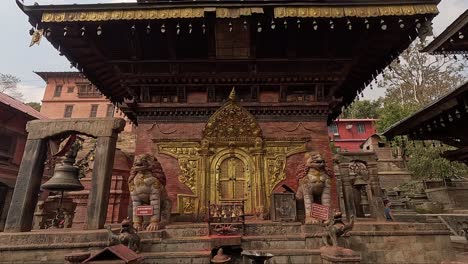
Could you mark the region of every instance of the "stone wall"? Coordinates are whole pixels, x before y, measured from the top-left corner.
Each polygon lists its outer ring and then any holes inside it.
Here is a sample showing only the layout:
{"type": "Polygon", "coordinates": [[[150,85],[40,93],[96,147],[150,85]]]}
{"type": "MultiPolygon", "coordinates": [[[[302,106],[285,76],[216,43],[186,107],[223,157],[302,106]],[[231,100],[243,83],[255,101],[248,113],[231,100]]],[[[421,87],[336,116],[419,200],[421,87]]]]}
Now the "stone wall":
{"type": "MultiPolygon", "coordinates": [[[[345,244],[362,255],[362,263],[397,264],[416,264],[441,263],[441,261],[454,259],[455,254],[450,242],[450,234],[445,225],[436,223],[429,224],[417,223],[375,223],[357,222],[345,244]]],[[[92,231],[46,230],[26,233],[0,233],[0,263],[63,263],[64,256],[70,253],[88,251],[94,252],[107,246],[107,235],[105,230],[92,231]]],[[[318,225],[302,225],[298,223],[283,223],[263,222],[246,224],[245,234],[242,238],[241,247],[245,250],[261,250],[276,255],[269,264],[298,263],[320,263],[320,248],[322,244],[321,236],[323,229],[318,225]]],[[[199,254],[209,254],[213,245],[207,234],[207,224],[202,224],[169,225],[166,230],[157,232],[139,232],[143,245],[143,254],[146,259],[145,263],[207,263],[205,255],[202,259],[199,254]]]]}
{"type": "Polygon", "coordinates": [[[440,188],[426,189],[425,191],[430,201],[439,202],[443,204],[445,209],[468,209],[468,186],[462,186],[460,187],[444,187],[440,188]]]}
{"type": "Polygon", "coordinates": [[[349,241],[352,249],[362,253],[362,263],[367,263],[371,264],[376,263],[382,264],[389,263],[387,264],[407,263],[416,264],[439,263],[444,260],[454,259],[454,252],[451,246],[449,233],[448,231],[434,230],[400,231],[395,230],[393,231],[356,231],[352,232],[349,241]]]}

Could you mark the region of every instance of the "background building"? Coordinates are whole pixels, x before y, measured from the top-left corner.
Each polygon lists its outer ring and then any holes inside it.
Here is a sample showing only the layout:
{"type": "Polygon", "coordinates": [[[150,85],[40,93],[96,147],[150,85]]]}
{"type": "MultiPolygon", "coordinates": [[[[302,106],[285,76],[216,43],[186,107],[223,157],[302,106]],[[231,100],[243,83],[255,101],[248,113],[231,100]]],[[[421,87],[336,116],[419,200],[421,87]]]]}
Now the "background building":
{"type": "Polygon", "coordinates": [[[375,123],[377,119],[338,119],[329,124],[329,136],[331,141],[334,142],[334,145],[337,151],[361,151],[361,144],[365,142],[369,137],[376,133],[375,123]]]}
{"type": "MultiPolygon", "coordinates": [[[[115,108],[113,104],[108,100],[79,72],[35,72],[47,83],[40,112],[49,118],[55,119],[62,118],[77,118],[100,117],[125,117],[119,110],[115,108]]],[[[132,127],[128,121],[124,131],[128,132],[132,130],[132,127]]]]}
{"type": "Polygon", "coordinates": [[[3,228],[17,176],[20,163],[21,163],[27,136],[26,127],[26,123],[31,120],[38,119],[44,119],[46,117],[29,106],[3,93],[0,93],[0,230],[3,230],[3,228]]]}

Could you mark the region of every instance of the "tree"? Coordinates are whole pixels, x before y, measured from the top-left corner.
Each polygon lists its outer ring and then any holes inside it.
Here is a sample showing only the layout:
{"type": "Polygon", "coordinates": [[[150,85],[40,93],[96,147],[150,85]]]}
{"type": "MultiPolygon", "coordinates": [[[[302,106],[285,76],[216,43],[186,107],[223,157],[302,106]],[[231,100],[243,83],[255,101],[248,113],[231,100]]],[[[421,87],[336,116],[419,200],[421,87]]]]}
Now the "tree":
{"type": "Polygon", "coordinates": [[[436,57],[419,51],[427,44],[417,41],[400,55],[399,59],[395,60],[387,69],[383,77],[378,83],[379,86],[386,88],[385,103],[397,103],[401,105],[415,105],[414,110],[417,110],[439,98],[451,90],[463,83],[465,78],[464,65],[451,57],[436,57]]]}
{"type": "Polygon", "coordinates": [[[378,132],[383,132],[391,126],[395,124],[413,113],[418,109],[416,105],[412,104],[401,104],[393,102],[390,100],[383,99],[383,106],[377,110],[379,119],[376,123],[378,132]]]}
{"type": "Polygon", "coordinates": [[[443,146],[436,142],[428,143],[420,142],[414,145],[407,146],[406,150],[408,153],[409,158],[407,163],[409,171],[412,173],[414,179],[431,179],[454,178],[468,175],[468,167],[464,164],[457,162],[453,162],[440,156],[442,153],[453,148],[448,146],[443,146]]]}
{"type": "Polygon", "coordinates": [[[22,100],[23,98],[23,94],[18,90],[17,85],[20,81],[21,80],[17,77],[10,74],[6,74],[0,73],[0,92],[3,93],[7,94],[15,98],[15,99],[22,100]]]}
{"type": "Polygon", "coordinates": [[[41,107],[41,104],[37,102],[29,102],[25,104],[30,106],[37,111],[40,111],[41,107]]]}
{"type": "Polygon", "coordinates": [[[354,102],[342,113],[341,118],[379,118],[379,109],[381,108],[382,104],[382,99],[378,98],[380,99],[374,100],[366,100],[356,101],[354,102]]]}
{"type": "Polygon", "coordinates": [[[378,110],[379,120],[377,123],[377,131],[382,132],[394,124],[431,103],[464,82],[466,73],[464,70],[464,64],[451,57],[437,57],[419,51],[427,44],[424,42],[416,41],[406,50],[402,53],[398,59],[391,63],[389,67],[385,70],[382,78],[378,81],[378,85],[386,89],[385,97],[382,100],[382,107],[378,110]]]}
{"type": "MultiPolygon", "coordinates": [[[[386,88],[386,94],[382,101],[383,106],[378,110],[379,118],[377,122],[377,128],[379,132],[383,132],[391,126],[441,97],[464,82],[466,73],[463,64],[451,57],[437,57],[419,52],[426,43],[416,42],[405,51],[387,69],[377,84],[381,87],[386,88]]],[[[463,176],[468,174],[468,168],[462,163],[452,162],[439,155],[451,148],[437,144],[419,142],[413,146],[405,146],[409,157],[408,168],[415,179],[432,179],[437,178],[463,176]]]]}

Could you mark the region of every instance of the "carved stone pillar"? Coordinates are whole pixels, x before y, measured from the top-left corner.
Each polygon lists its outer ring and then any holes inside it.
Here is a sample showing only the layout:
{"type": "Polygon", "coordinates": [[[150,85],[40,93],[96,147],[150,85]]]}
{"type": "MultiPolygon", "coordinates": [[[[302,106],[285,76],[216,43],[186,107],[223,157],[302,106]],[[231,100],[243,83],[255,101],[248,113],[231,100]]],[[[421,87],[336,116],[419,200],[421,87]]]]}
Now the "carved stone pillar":
{"type": "Polygon", "coordinates": [[[110,191],[110,187],[112,179],[112,171],[118,133],[113,133],[112,136],[106,137],[102,136],[98,137],[97,142],[95,158],[92,175],[91,188],[88,203],[87,215],[86,226],[85,224],[86,229],[98,229],[103,228],[106,220],[110,191]]]}
{"type": "Polygon", "coordinates": [[[384,214],[383,195],[380,184],[378,176],[378,171],[377,162],[367,162],[367,166],[369,173],[370,185],[370,189],[371,193],[368,194],[370,202],[370,208],[372,217],[374,217],[378,220],[384,221],[385,219],[384,214]]]}
{"type": "Polygon", "coordinates": [[[92,190],[89,202],[88,213],[88,229],[102,228],[106,218],[112,169],[116,144],[117,136],[124,128],[125,124],[125,120],[121,118],[80,118],[68,119],[37,120],[29,121],[26,127],[28,134],[28,139],[26,143],[24,155],[20,167],[15,189],[13,195],[11,204],[5,226],[5,232],[26,232],[31,230],[32,226],[33,214],[37,203],[38,195],[42,178],[47,149],[46,146],[46,139],[52,139],[73,134],[83,134],[98,138],[97,142],[96,157],[94,165],[92,184],[92,190]]]}
{"type": "Polygon", "coordinates": [[[354,201],[353,188],[351,184],[351,181],[349,173],[349,164],[346,162],[339,164],[340,175],[341,177],[342,187],[346,214],[347,220],[350,221],[351,214],[352,215],[356,215],[356,210],[354,201]]]}
{"type": "Polygon", "coordinates": [[[6,220],[4,232],[26,232],[31,231],[32,227],[33,216],[37,202],[44,168],[44,160],[45,162],[47,148],[44,139],[31,139],[28,137],[25,147],[23,158],[20,166],[18,175],[11,202],[12,206],[10,206],[7,218],[6,220]]]}

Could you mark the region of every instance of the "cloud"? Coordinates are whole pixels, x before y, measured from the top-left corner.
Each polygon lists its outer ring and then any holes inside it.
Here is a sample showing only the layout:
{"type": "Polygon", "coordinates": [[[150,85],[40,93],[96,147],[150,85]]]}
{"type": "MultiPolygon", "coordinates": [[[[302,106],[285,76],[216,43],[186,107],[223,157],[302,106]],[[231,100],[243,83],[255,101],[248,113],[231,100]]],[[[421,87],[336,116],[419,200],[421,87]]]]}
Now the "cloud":
{"type": "Polygon", "coordinates": [[[23,95],[24,102],[39,102],[42,100],[44,93],[45,89],[45,85],[43,86],[39,86],[23,84],[19,83],[17,87],[18,89],[23,95]]]}

